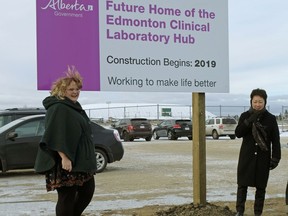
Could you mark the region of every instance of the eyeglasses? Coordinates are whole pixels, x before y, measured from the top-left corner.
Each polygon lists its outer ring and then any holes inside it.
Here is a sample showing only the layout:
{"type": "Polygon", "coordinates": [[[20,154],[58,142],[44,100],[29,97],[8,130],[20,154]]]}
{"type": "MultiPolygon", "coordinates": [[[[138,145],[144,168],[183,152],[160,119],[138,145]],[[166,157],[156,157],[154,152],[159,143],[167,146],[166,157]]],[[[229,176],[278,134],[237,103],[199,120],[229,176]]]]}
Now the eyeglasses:
{"type": "Polygon", "coordinates": [[[71,88],[67,89],[67,91],[74,92],[74,91],[79,92],[81,90],[78,88],[71,88]]]}

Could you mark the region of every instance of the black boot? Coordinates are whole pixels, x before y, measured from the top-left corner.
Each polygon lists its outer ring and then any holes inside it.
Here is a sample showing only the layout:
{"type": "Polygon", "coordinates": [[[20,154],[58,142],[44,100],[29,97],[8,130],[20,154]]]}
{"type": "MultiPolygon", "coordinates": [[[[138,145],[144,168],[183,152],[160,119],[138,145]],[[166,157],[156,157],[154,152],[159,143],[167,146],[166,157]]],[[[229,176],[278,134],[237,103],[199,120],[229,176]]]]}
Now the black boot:
{"type": "Polygon", "coordinates": [[[239,186],[238,184],[237,193],[236,209],[237,213],[236,216],[243,216],[243,214],[245,210],[245,205],[247,194],[247,188],[249,187],[245,186],[239,186]]]}
{"type": "Polygon", "coordinates": [[[255,196],[254,208],[254,212],[255,216],[261,216],[262,214],[263,209],[264,205],[265,198],[265,194],[266,192],[264,187],[264,189],[262,188],[258,188],[257,186],[255,196]]]}

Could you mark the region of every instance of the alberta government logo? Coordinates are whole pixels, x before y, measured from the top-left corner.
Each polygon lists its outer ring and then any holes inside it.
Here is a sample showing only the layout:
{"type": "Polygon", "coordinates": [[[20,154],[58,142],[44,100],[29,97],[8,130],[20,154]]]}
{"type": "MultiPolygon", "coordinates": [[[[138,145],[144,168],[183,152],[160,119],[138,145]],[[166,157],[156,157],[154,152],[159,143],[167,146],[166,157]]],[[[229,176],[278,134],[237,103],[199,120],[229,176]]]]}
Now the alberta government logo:
{"type": "Polygon", "coordinates": [[[81,3],[77,0],[71,3],[67,3],[67,0],[49,0],[45,5],[40,8],[43,10],[48,10],[50,9],[54,11],[54,15],[57,16],[68,16],[73,17],[80,18],[84,16],[84,12],[89,12],[93,11],[93,5],[92,5],[81,3]]]}

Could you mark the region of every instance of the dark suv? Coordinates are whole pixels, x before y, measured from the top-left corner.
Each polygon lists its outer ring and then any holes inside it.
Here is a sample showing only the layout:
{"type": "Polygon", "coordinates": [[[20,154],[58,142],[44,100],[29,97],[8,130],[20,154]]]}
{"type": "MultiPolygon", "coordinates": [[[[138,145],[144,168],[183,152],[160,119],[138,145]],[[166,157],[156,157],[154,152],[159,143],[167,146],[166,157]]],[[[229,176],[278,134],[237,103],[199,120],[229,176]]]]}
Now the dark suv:
{"type": "Polygon", "coordinates": [[[143,138],[147,141],[151,141],[152,135],[152,126],[150,122],[145,118],[130,118],[128,119],[122,119],[111,125],[111,126],[119,132],[121,140],[122,139],[124,139],[124,141],[132,141],[135,139],[139,138],[143,138]]]}
{"type": "Polygon", "coordinates": [[[0,127],[1,127],[19,118],[26,116],[32,115],[45,114],[46,112],[47,111],[43,108],[9,108],[11,109],[0,110],[0,127]]]}
{"type": "Polygon", "coordinates": [[[189,141],[193,139],[192,130],[192,123],[190,119],[168,119],[170,120],[165,120],[163,121],[154,128],[153,133],[153,138],[156,140],[160,138],[161,137],[168,137],[169,140],[177,140],[179,136],[180,137],[188,137],[189,141]]]}

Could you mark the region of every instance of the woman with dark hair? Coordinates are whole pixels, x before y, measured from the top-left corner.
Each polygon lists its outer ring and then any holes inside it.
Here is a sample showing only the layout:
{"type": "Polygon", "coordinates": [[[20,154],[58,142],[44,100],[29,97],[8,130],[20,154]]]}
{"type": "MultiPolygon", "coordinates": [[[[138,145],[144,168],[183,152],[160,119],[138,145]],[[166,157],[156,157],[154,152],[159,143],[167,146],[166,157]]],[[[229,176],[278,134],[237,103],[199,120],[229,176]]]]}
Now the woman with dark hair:
{"type": "Polygon", "coordinates": [[[237,182],[238,186],[237,191],[237,195],[236,208],[237,212],[236,216],[243,216],[244,214],[248,187],[256,187],[254,207],[254,212],[255,216],[259,216],[262,214],[265,198],[266,189],[268,181],[270,170],[276,168],[281,158],[280,140],[278,124],[277,125],[276,117],[266,110],[267,96],[266,91],[260,88],[252,90],[250,97],[250,102],[251,106],[249,110],[241,114],[238,124],[235,130],[235,134],[238,138],[242,138],[242,143],[240,151],[237,172],[237,182]]]}
{"type": "Polygon", "coordinates": [[[90,124],[91,123],[88,117],[78,101],[82,84],[82,78],[74,67],[69,67],[65,77],[61,77],[53,83],[51,90],[51,95],[47,97],[43,100],[43,104],[47,111],[45,121],[45,132],[42,138],[35,164],[35,169],[37,173],[45,174],[46,180],[46,187],[47,191],[51,191],[56,190],[58,194],[58,200],[56,206],[56,216],[80,216],[90,202],[93,196],[95,188],[94,174],[96,173],[96,160],[90,124]]]}

